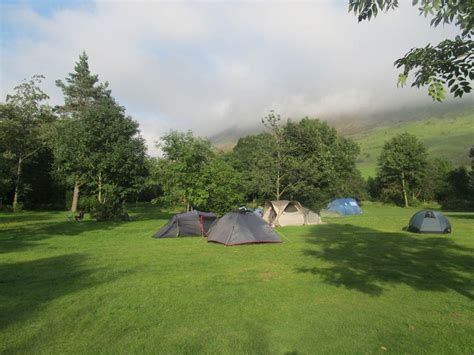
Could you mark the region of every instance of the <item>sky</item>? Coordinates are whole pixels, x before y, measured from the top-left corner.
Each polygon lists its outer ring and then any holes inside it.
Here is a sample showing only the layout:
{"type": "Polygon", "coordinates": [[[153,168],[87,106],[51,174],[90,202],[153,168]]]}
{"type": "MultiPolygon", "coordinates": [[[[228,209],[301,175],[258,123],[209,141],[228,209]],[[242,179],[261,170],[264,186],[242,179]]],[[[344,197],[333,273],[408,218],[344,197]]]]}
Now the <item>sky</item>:
{"type": "Polygon", "coordinates": [[[411,48],[455,36],[457,32],[453,26],[430,27],[429,19],[419,16],[417,8],[411,6],[411,0],[402,0],[399,9],[379,16],[370,22],[358,23],[357,18],[347,10],[347,1],[338,0],[292,1],[166,1],[115,1],[37,0],[21,1],[1,0],[0,11],[0,100],[4,100],[17,84],[35,74],[45,74],[43,89],[51,96],[50,105],[63,103],[61,91],[54,84],[55,79],[63,79],[71,72],[82,50],[88,54],[91,71],[102,81],[108,81],[114,97],[140,125],[151,155],[158,153],[153,143],[170,130],[191,130],[199,135],[210,136],[229,128],[242,128],[257,125],[265,114],[274,109],[284,117],[299,118],[306,116],[328,119],[341,115],[357,117],[382,110],[419,105],[435,105],[423,89],[396,88],[397,72],[392,63],[411,48]]]}

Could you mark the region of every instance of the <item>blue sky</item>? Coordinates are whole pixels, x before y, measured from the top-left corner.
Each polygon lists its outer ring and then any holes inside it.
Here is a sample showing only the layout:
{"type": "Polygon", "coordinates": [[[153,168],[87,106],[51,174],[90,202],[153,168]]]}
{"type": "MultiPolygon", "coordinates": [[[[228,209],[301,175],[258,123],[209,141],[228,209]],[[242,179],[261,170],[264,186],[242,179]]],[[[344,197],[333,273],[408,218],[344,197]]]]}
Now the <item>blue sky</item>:
{"type": "Polygon", "coordinates": [[[44,89],[51,95],[51,104],[61,103],[61,94],[54,84],[55,79],[62,79],[71,71],[78,56],[84,50],[89,54],[91,70],[109,83],[114,96],[141,125],[143,134],[153,152],[153,142],[170,129],[193,130],[200,135],[211,135],[230,127],[257,125],[269,109],[275,109],[285,117],[299,118],[305,115],[330,119],[342,115],[358,117],[374,111],[421,104],[433,104],[423,90],[395,88],[397,74],[392,62],[411,48],[455,36],[456,30],[452,27],[430,28],[428,19],[419,16],[417,10],[406,2],[399,10],[382,15],[370,22],[358,23],[355,15],[347,13],[346,1],[282,2],[245,2],[71,1],[40,1],[3,1],[1,11],[1,76],[0,97],[4,98],[21,80],[37,73],[45,75],[44,89]]]}

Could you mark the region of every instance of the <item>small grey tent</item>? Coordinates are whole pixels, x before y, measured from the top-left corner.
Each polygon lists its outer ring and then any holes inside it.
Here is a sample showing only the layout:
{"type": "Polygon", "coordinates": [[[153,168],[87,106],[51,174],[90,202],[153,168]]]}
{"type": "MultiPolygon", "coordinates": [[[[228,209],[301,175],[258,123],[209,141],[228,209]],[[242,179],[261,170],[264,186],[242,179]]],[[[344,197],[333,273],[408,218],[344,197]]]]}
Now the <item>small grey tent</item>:
{"type": "Polygon", "coordinates": [[[226,245],[233,245],[257,243],[279,243],[282,241],[279,237],[265,221],[254,213],[248,210],[236,211],[228,213],[218,220],[210,229],[207,234],[208,242],[214,242],[226,245]]]}
{"type": "Polygon", "coordinates": [[[263,218],[266,222],[276,226],[307,225],[314,225],[322,223],[321,218],[318,214],[304,207],[297,201],[280,200],[276,201],[266,202],[265,211],[263,218]]]}
{"type": "Polygon", "coordinates": [[[412,232],[419,233],[451,233],[451,226],[448,220],[445,216],[438,212],[430,210],[423,210],[414,214],[411,218],[407,229],[412,232]]]}
{"type": "Polygon", "coordinates": [[[217,216],[213,213],[202,212],[194,210],[189,212],[177,214],[172,217],[167,224],[160,229],[154,236],[154,238],[167,238],[187,236],[204,236],[217,218],[217,216]]]}

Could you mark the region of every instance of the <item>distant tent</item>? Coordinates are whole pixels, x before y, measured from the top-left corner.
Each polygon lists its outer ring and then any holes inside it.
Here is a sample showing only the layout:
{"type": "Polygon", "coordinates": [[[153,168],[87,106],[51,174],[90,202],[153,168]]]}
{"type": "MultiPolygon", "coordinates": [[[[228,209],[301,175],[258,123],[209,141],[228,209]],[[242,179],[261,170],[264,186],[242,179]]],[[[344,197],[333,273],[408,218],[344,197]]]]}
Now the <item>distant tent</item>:
{"type": "Polygon", "coordinates": [[[322,223],[320,215],[304,207],[297,201],[280,200],[276,201],[266,202],[265,211],[263,218],[267,222],[276,226],[305,225],[314,225],[322,223]]]}
{"type": "Polygon", "coordinates": [[[343,215],[357,215],[362,213],[362,212],[356,200],[352,198],[338,198],[340,199],[335,199],[330,202],[327,206],[327,210],[338,213],[338,214],[343,215]]]}
{"type": "Polygon", "coordinates": [[[210,229],[207,234],[208,242],[214,242],[226,245],[235,245],[257,243],[279,243],[282,241],[279,237],[265,221],[254,213],[248,210],[236,211],[228,213],[218,220],[210,229]]]}
{"type": "Polygon", "coordinates": [[[445,216],[438,212],[430,210],[421,210],[413,215],[409,221],[408,230],[412,232],[419,233],[451,233],[451,226],[449,220],[445,216]]]}
{"type": "Polygon", "coordinates": [[[154,236],[156,238],[167,238],[189,236],[204,236],[218,216],[213,213],[202,212],[194,210],[189,212],[174,215],[154,236]]]}

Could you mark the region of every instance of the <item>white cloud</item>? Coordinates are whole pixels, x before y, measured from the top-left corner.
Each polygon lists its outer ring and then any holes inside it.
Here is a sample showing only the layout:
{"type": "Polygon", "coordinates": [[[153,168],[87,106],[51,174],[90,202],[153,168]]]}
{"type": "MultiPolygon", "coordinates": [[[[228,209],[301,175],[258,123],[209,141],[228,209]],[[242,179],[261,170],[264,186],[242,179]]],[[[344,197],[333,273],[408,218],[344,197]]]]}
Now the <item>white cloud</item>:
{"type": "Polygon", "coordinates": [[[113,93],[130,114],[140,121],[143,134],[154,153],[153,142],[170,129],[191,129],[200,134],[213,134],[231,126],[255,124],[270,109],[276,109],[285,116],[317,115],[324,118],[336,115],[366,112],[419,102],[430,103],[424,90],[396,89],[396,71],[393,67],[393,61],[411,48],[453,36],[455,30],[451,27],[430,28],[428,20],[419,16],[416,8],[407,5],[396,11],[381,15],[369,23],[358,23],[355,15],[347,13],[347,6],[338,2],[321,1],[317,2],[248,3],[200,2],[98,2],[91,7],[57,10],[46,16],[35,12],[25,5],[4,7],[2,36],[13,32],[13,38],[2,38],[0,95],[4,97],[21,79],[39,72],[47,76],[46,88],[55,104],[61,101],[61,94],[54,84],[55,79],[63,78],[71,71],[79,53],[84,50],[89,54],[91,70],[110,83],[113,93]]]}

